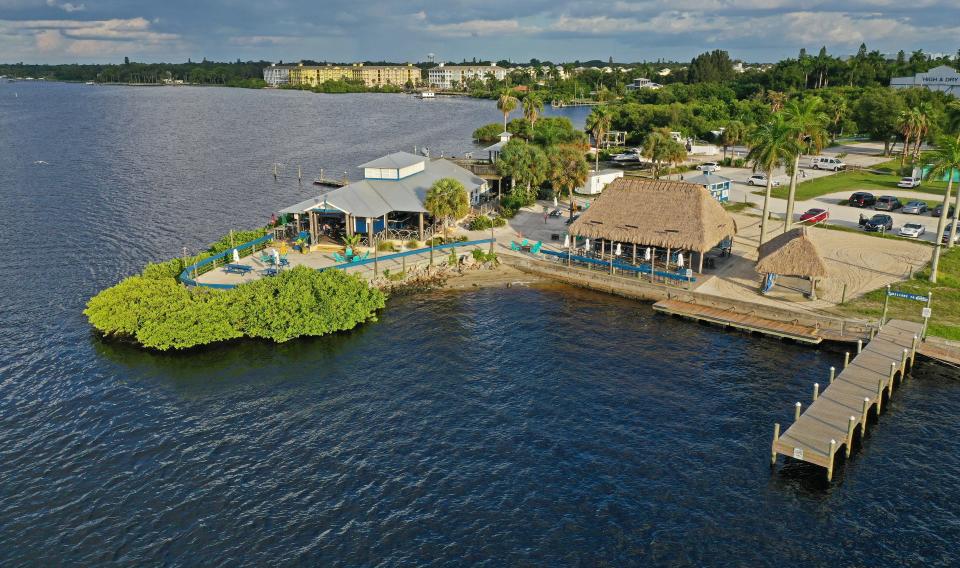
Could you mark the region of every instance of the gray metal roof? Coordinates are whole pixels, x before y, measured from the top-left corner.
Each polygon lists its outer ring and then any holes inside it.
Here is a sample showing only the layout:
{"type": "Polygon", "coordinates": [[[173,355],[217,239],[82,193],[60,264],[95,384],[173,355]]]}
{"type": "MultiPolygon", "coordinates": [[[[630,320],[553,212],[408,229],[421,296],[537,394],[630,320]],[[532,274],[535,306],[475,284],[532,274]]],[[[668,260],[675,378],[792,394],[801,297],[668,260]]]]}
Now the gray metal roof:
{"type": "Polygon", "coordinates": [[[425,161],[427,158],[406,152],[396,152],[360,165],[359,168],[394,168],[401,169],[425,161]]]}
{"type": "Polygon", "coordinates": [[[710,173],[712,174],[703,174],[688,178],[685,178],[684,181],[700,185],[711,185],[726,182],[731,182],[730,178],[710,173]]]}
{"type": "Polygon", "coordinates": [[[469,171],[445,159],[426,161],[424,171],[399,180],[375,180],[367,179],[356,182],[284,209],[279,213],[302,213],[310,209],[327,207],[338,209],[358,217],[380,217],[389,212],[427,212],[423,205],[427,192],[436,181],[443,178],[452,178],[461,182],[469,192],[486,183],[483,179],[475,176],[469,171]]]}
{"type": "Polygon", "coordinates": [[[609,168],[607,169],[603,169],[599,171],[591,171],[588,175],[588,177],[594,177],[619,173],[623,174],[623,170],[609,168]]]}

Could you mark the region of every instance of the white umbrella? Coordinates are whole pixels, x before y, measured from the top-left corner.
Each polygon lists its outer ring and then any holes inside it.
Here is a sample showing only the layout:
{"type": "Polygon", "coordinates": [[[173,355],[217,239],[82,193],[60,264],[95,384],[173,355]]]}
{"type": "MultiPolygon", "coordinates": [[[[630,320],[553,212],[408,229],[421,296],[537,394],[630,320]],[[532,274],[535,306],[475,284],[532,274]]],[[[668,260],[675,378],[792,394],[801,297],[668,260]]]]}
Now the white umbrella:
{"type": "Polygon", "coordinates": [[[565,235],[564,238],[563,248],[568,248],[570,244],[570,240],[569,235],[565,235]]]}
{"type": "Polygon", "coordinates": [[[652,248],[648,247],[645,249],[644,260],[649,262],[651,259],[651,249],[652,248]]]}
{"type": "Polygon", "coordinates": [[[279,253],[276,249],[272,249],[272,250],[274,261],[275,266],[279,267],[280,265],[280,257],[279,253]]]}
{"type": "Polygon", "coordinates": [[[585,249],[589,251],[590,249],[591,251],[591,243],[589,238],[585,239],[585,249]]]}
{"type": "Polygon", "coordinates": [[[622,251],[621,244],[619,243],[617,243],[615,254],[616,256],[620,256],[622,255],[622,251]]]}
{"type": "Polygon", "coordinates": [[[555,194],[553,198],[553,203],[554,207],[557,207],[558,205],[558,200],[555,194]]]}
{"type": "Polygon", "coordinates": [[[233,249],[232,254],[234,263],[239,263],[240,261],[240,257],[237,249],[233,249]]]}
{"type": "Polygon", "coordinates": [[[684,258],[682,253],[678,253],[677,262],[678,269],[679,268],[683,268],[684,266],[684,258]]]}

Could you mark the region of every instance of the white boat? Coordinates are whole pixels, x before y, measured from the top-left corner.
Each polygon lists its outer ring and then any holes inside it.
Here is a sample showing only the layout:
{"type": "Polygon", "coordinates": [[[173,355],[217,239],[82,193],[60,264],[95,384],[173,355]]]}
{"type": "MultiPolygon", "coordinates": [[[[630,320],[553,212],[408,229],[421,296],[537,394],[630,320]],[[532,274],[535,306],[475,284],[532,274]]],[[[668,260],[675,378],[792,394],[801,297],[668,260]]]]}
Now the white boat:
{"type": "Polygon", "coordinates": [[[84,83],[87,85],[93,85],[96,83],[93,81],[88,81],[84,83]]]}
{"type": "Polygon", "coordinates": [[[435,98],[435,93],[432,91],[423,91],[416,94],[417,98],[424,99],[430,99],[435,98]]]}
{"type": "Polygon", "coordinates": [[[640,161],[641,159],[640,148],[634,148],[624,153],[618,154],[612,157],[611,160],[617,162],[625,162],[640,161]]]}

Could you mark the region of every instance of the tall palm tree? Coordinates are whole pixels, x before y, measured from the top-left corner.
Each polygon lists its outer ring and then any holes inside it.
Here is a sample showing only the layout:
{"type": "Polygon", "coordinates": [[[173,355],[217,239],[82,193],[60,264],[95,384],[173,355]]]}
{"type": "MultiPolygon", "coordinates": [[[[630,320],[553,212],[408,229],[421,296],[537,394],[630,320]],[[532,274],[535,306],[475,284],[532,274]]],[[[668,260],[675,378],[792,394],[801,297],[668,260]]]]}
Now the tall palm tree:
{"type": "Polygon", "coordinates": [[[919,157],[921,146],[924,140],[930,132],[931,123],[933,119],[934,111],[930,103],[926,101],[919,103],[916,109],[917,117],[917,128],[916,137],[913,155],[914,159],[919,157]]]}
{"type": "Polygon", "coordinates": [[[784,116],[786,120],[795,131],[798,151],[793,160],[784,226],[784,232],[792,227],[799,164],[802,151],[805,147],[808,153],[812,151],[819,153],[826,144],[828,136],[826,129],[829,119],[828,115],[823,111],[823,101],[818,97],[811,97],[801,100],[794,99],[788,102],[784,110],[784,116]]]}
{"type": "Polygon", "coordinates": [[[555,191],[567,190],[569,201],[569,216],[572,221],[574,213],[574,207],[573,190],[585,184],[589,169],[588,164],[584,157],[584,153],[578,147],[571,145],[561,145],[548,148],[549,172],[549,178],[555,191]]]}
{"type": "Polygon", "coordinates": [[[544,107],[544,104],[541,98],[536,93],[529,93],[522,101],[522,108],[524,116],[530,123],[531,131],[544,107]]]}
{"type": "Polygon", "coordinates": [[[896,125],[896,129],[904,138],[903,150],[901,155],[900,168],[902,170],[904,166],[906,157],[910,147],[910,142],[913,135],[917,128],[918,117],[914,109],[904,109],[898,115],[896,125]]]}
{"type": "Polygon", "coordinates": [[[746,128],[743,122],[737,120],[733,120],[726,125],[723,132],[720,137],[720,142],[723,149],[723,159],[725,160],[728,147],[737,145],[744,140],[746,133],[746,128]]]}
{"type": "Polygon", "coordinates": [[[519,102],[517,98],[512,95],[510,90],[508,89],[503,91],[497,101],[497,109],[503,113],[504,119],[504,132],[507,128],[507,121],[509,114],[517,108],[519,102]]]}
{"type": "Polygon", "coordinates": [[[947,114],[947,128],[949,132],[957,132],[957,141],[960,142],[960,99],[949,102],[946,108],[947,114]]]}
{"type": "Polygon", "coordinates": [[[586,121],[586,127],[592,134],[596,142],[596,152],[595,171],[599,171],[599,159],[601,143],[603,136],[610,130],[612,122],[612,116],[608,108],[604,106],[594,106],[586,121]]]}
{"type": "MultiPolygon", "coordinates": [[[[929,279],[930,283],[936,283],[940,256],[942,239],[948,214],[949,202],[954,180],[955,170],[960,170],[960,142],[943,135],[937,142],[937,149],[933,156],[930,177],[948,175],[948,183],[942,205],[942,209],[935,238],[935,244],[931,262],[931,270],[929,279]]],[[[956,232],[960,208],[955,207],[951,229],[947,241],[950,247],[956,232]]],[[[956,204],[960,207],[960,198],[956,204]]]]}
{"type": "Polygon", "coordinates": [[[772,116],[770,121],[760,126],[754,133],[750,142],[750,149],[747,156],[747,160],[753,163],[753,171],[762,171],[766,174],[767,180],[764,201],[760,237],[758,248],[766,238],[769,213],[769,204],[773,183],[773,173],[779,165],[789,163],[800,150],[797,141],[795,128],[788,122],[782,113],[777,113],[772,116]]]}

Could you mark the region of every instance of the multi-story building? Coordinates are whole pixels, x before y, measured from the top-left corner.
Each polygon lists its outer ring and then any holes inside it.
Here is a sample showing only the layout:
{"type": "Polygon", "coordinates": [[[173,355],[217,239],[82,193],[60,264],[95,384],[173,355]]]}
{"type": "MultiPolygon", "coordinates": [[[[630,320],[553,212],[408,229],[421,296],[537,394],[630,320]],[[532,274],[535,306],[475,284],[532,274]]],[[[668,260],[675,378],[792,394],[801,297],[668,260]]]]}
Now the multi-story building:
{"type": "Polygon", "coordinates": [[[411,64],[386,66],[365,66],[361,64],[354,64],[350,66],[329,65],[317,66],[306,66],[301,64],[289,70],[289,84],[296,85],[315,87],[327,81],[346,80],[361,81],[368,87],[377,87],[387,85],[404,86],[409,82],[416,86],[422,82],[421,70],[411,64]]]}
{"type": "Polygon", "coordinates": [[[290,67],[276,64],[272,64],[263,70],[263,79],[270,87],[275,87],[289,83],[290,79],[290,67]]]}
{"type": "Polygon", "coordinates": [[[498,80],[503,80],[506,76],[507,70],[493,64],[489,65],[446,65],[442,63],[428,71],[428,82],[431,86],[442,89],[463,88],[469,80],[478,80],[484,83],[491,76],[498,80]]]}
{"type": "Polygon", "coordinates": [[[918,73],[911,77],[893,77],[890,82],[890,86],[896,89],[900,89],[916,87],[920,87],[936,91],[940,91],[952,95],[960,96],[960,73],[951,67],[943,65],[934,68],[922,73],[918,73]]]}

